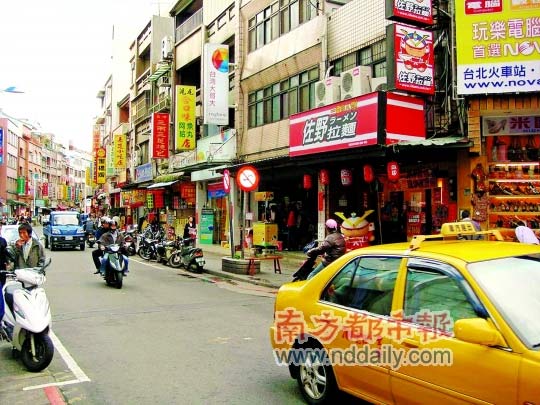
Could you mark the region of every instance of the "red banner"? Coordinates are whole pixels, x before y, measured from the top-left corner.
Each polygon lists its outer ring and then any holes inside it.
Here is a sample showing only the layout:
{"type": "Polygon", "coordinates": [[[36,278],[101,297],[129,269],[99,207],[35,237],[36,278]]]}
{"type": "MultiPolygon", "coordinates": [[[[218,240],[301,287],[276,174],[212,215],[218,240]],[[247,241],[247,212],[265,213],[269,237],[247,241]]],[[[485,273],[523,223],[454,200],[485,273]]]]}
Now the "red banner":
{"type": "Polygon", "coordinates": [[[423,99],[389,92],[387,92],[386,113],[386,145],[393,144],[402,141],[412,141],[421,139],[425,139],[426,133],[426,129],[424,111],[424,103],[423,99]],[[405,120],[403,117],[407,117],[405,120]]]}
{"type": "Polygon", "coordinates": [[[289,153],[291,157],[346,149],[377,144],[378,107],[378,92],[365,95],[290,116],[290,141],[289,153]]]}
{"type": "Polygon", "coordinates": [[[169,121],[169,113],[153,113],[152,126],[152,158],[160,158],[160,159],[169,157],[169,130],[170,126],[169,121]]]}
{"type": "Polygon", "coordinates": [[[44,197],[48,197],[49,193],[49,187],[48,183],[43,183],[42,186],[42,196],[44,197]]]}

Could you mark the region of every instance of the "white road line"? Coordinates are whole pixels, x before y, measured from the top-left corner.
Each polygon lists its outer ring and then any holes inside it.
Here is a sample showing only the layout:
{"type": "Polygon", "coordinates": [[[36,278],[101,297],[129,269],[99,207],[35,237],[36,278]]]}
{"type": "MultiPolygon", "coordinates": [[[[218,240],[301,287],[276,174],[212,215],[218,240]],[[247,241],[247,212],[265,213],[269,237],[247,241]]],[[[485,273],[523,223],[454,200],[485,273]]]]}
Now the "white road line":
{"type": "Polygon", "coordinates": [[[44,388],[50,386],[59,386],[91,381],[89,378],[82,370],[57,337],[51,329],[49,333],[49,337],[50,336],[56,351],[58,352],[68,367],[76,378],[76,380],[72,380],[26,387],[22,391],[44,388]]]}

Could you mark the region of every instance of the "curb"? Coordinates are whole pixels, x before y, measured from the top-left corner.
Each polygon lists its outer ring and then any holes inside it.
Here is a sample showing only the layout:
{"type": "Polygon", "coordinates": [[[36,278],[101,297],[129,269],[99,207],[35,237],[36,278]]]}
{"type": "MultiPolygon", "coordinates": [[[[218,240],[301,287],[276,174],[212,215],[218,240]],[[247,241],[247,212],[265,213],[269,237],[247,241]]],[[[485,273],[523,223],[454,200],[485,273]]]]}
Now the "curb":
{"type": "Polygon", "coordinates": [[[274,289],[278,290],[281,286],[281,284],[275,284],[271,282],[263,280],[250,279],[246,279],[245,277],[238,275],[233,274],[235,273],[226,273],[222,271],[217,271],[205,268],[202,272],[216,276],[230,279],[256,285],[274,289]]]}

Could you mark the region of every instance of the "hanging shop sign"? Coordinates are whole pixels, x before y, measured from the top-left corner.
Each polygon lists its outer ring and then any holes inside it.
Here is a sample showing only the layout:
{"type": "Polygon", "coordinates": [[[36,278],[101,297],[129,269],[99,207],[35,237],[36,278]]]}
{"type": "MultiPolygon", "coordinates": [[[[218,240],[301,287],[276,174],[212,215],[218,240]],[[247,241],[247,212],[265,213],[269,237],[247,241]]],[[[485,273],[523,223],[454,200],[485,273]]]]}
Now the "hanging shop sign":
{"type": "Polygon", "coordinates": [[[135,169],[135,182],[138,183],[142,182],[151,181],[153,178],[152,163],[146,163],[146,164],[138,166],[135,169]]]}
{"type": "Polygon", "coordinates": [[[124,134],[113,134],[113,167],[117,169],[126,169],[127,144],[127,136],[124,134]]]}
{"type": "Polygon", "coordinates": [[[327,169],[321,169],[319,173],[319,175],[320,183],[323,185],[328,185],[329,183],[329,173],[327,169]]]}
{"type": "Polygon", "coordinates": [[[3,143],[4,145],[3,136],[3,128],[0,128],[0,165],[3,164],[4,158],[4,150],[3,143]]]}
{"type": "Polygon", "coordinates": [[[211,183],[207,185],[207,188],[208,198],[220,198],[225,197],[227,193],[226,192],[221,181],[217,183],[211,183]]]}
{"type": "Polygon", "coordinates": [[[256,192],[255,195],[255,201],[272,201],[274,198],[274,193],[272,192],[266,191],[262,191],[260,192],[256,192]]]}
{"type": "Polygon", "coordinates": [[[203,78],[204,82],[203,103],[203,114],[204,124],[224,125],[228,125],[229,89],[229,49],[228,45],[220,44],[205,43],[203,57],[203,78]]]}
{"type": "Polygon", "coordinates": [[[97,175],[96,182],[98,184],[104,184],[106,181],[106,149],[104,148],[99,148],[96,152],[96,171],[97,175]]]}
{"type": "Polygon", "coordinates": [[[522,92],[540,92],[540,72],[538,68],[540,61],[540,2],[528,0],[466,0],[456,3],[455,17],[456,27],[457,85],[457,93],[462,94],[490,94],[522,92]]]}
{"type": "Polygon", "coordinates": [[[169,113],[152,113],[152,131],[151,142],[152,158],[167,159],[169,156],[169,126],[170,128],[169,120],[170,118],[169,113]]]}
{"type": "Polygon", "coordinates": [[[482,134],[485,136],[500,136],[523,135],[533,135],[540,134],[540,115],[534,116],[505,116],[501,117],[491,116],[486,116],[482,117],[482,134]]]}
{"type": "Polygon", "coordinates": [[[401,21],[407,23],[407,22],[411,23],[431,25],[433,22],[433,15],[432,0],[386,0],[386,18],[390,20],[401,21]]]}
{"type": "Polygon", "coordinates": [[[196,145],[195,111],[196,95],[196,87],[192,86],[176,85],[176,105],[175,128],[176,132],[175,145],[175,149],[178,151],[194,150],[196,145]]]}
{"type": "Polygon", "coordinates": [[[231,186],[230,181],[230,173],[228,169],[225,169],[223,173],[223,188],[225,191],[225,193],[229,193],[230,191],[231,186]]]}
{"type": "Polygon", "coordinates": [[[399,165],[396,161],[391,161],[387,163],[387,172],[388,180],[391,181],[395,181],[399,180],[400,176],[400,170],[399,165]]]}
{"type": "Polygon", "coordinates": [[[427,94],[431,95],[435,93],[434,75],[434,57],[433,36],[432,32],[423,30],[416,27],[398,23],[387,25],[387,61],[392,61],[387,64],[388,87],[391,89],[401,90],[409,92],[427,94]]]}
{"type": "Polygon", "coordinates": [[[352,173],[350,169],[342,169],[341,172],[341,181],[343,186],[350,186],[352,183],[352,173]]]}
{"type": "Polygon", "coordinates": [[[377,92],[346,100],[327,106],[317,108],[290,116],[289,154],[291,157],[349,149],[379,144],[383,145],[397,142],[401,140],[416,140],[425,138],[424,102],[421,98],[388,92],[377,92]],[[406,116],[407,120],[402,119],[406,116]]]}
{"type": "Polygon", "coordinates": [[[17,194],[20,195],[25,195],[26,193],[26,181],[25,177],[18,177],[17,180],[17,194]]]}
{"type": "Polygon", "coordinates": [[[97,151],[101,146],[101,134],[103,130],[103,126],[101,125],[95,125],[93,126],[92,139],[92,149],[93,151],[97,151]]]}

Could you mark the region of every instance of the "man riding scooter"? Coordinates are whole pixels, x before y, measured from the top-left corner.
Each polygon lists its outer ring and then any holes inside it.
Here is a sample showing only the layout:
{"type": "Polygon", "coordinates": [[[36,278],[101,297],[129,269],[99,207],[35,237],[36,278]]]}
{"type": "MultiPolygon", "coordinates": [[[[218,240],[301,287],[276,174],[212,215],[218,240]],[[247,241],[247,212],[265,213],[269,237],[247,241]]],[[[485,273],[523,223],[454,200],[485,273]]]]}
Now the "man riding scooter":
{"type": "MultiPolygon", "coordinates": [[[[100,226],[97,230],[95,234],[95,238],[98,242],[102,235],[109,231],[110,219],[104,215],[100,220],[100,226]]],[[[100,274],[100,269],[101,263],[100,259],[103,255],[103,250],[101,250],[98,243],[98,248],[92,252],[92,257],[96,270],[93,274],[100,274]]]]}
{"type": "MultiPolygon", "coordinates": [[[[123,275],[126,276],[129,271],[128,268],[128,260],[127,255],[124,254],[124,240],[123,236],[119,233],[117,229],[118,225],[115,220],[109,220],[109,231],[105,233],[101,236],[99,240],[99,244],[106,247],[112,244],[118,244],[121,248],[122,254],[125,265],[123,275]]],[[[101,261],[99,272],[103,275],[106,269],[107,263],[106,256],[101,261]]]]}

